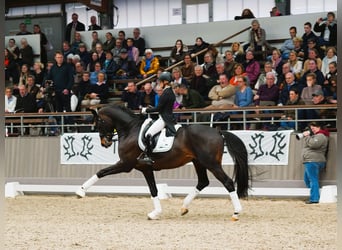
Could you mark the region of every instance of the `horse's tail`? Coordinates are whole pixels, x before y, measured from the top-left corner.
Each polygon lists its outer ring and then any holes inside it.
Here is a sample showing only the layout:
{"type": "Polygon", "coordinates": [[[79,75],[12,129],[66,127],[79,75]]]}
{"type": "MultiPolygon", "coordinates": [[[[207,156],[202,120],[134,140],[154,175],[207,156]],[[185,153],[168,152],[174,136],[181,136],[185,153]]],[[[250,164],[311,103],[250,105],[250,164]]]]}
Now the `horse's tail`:
{"type": "Polygon", "coordinates": [[[237,183],[237,193],[240,198],[248,196],[249,182],[250,177],[249,174],[248,156],[246,147],[242,140],[234,134],[227,131],[220,131],[223,137],[229,153],[234,161],[234,171],[235,183],[237,183]]]}

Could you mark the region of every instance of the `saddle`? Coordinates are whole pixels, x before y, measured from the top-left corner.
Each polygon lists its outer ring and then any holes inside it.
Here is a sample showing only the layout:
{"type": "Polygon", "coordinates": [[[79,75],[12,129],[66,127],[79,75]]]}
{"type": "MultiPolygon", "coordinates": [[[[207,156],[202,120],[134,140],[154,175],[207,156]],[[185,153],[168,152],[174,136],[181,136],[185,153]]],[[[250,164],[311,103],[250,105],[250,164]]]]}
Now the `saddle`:
{"type": "MultiPolygon", "coordinates": [[[[171,133],[166,130],[168,130],[167,128],[163,128],[160,132],[153,136],[153,144],[151,145],[153,149],[152,152],[155,153],[167,152],[171,149],[174,141],[175,136],[170,136],[171,133]]],[[[138,140],[138,144],[141,150],[144,151],[145,149],[145,136],[146,132],[148,129],[154,122],[151,118],[147,118],[142,125],[139,133],[138,140]]],[[[179,124],[176,124],[175,126],[176,132],[181,127],[183,127],[179,124]]]]}

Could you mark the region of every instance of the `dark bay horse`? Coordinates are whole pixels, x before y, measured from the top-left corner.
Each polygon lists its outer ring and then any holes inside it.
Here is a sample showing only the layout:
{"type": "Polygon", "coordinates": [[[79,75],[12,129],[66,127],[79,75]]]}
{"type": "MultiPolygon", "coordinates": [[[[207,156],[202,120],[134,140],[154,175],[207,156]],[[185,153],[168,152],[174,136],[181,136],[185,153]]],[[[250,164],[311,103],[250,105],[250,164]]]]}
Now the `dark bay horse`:
{"type": "Polygon", "coordinates": [[[148,219],[158,219],[161,213],[161,207],[154,175],[154,171],[176,168],[183,166],[187,163],[192,162],[195,168],[198,178],[198,183],[194,190],[187,195],[183,202],[181,212],[182,216],[188,212],[188,208],[191,202],[198,194],[202,190],[209,185],[209,181],[207,171],[208,170],[222,183],[229,193],[234,207],[234,212],[232,219],[237,221],[239,213],[242,209],[239,199],[248,195],[249,181],[249,171],[247,151],[245,146],[241,139],[229,132],[219,132],[214,128],[199,124],[182,127],[178,130],[172,147],[170,151],[162,153],[153,153],[152,158],[154,162],[153,166],[143,165],[137,162],[137,158],[142,152],[138,145],[138,137],[140,129],[144,119],[125,108],[120,106],[107,106],[100,109],[98,113],[94,115],[102,146],[109,147],[112,143],[113,131],[117,130],[119,141],[118,151],[120,160],[116,163],[99,171],[82,185],[76,192],[78,197],[84,197],[87,189],[91,186],[99,179],[105,176],[125,172],[130,172],[133,168],[142,172],[146,180],[153,200],[154,210],[148,214],[148,219]],[[225,173],[221,163],[225,144],[234,161],[234,170],[235,182],[225,173]],[[235,191],[235,183],[237,186],[237,191],[235,191]]]}

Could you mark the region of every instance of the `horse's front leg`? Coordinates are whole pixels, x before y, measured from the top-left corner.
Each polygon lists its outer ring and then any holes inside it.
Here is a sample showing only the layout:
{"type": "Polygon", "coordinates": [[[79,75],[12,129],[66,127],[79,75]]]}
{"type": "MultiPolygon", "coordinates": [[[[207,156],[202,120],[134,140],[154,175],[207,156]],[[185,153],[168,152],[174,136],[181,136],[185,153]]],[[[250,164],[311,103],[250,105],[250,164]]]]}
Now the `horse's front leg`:
{"type": "Polygon", "coordinates": [[[154,210],[147,215],[149,220],[155,220],[159,219],[162,212],[162,210],[159,198],[158,197],[158,192],[156,184],[154,175],[153,170],[149,169],[146,169],[142,170],[143,173],[150,190],[152,201],[153,199],[154,210]]]}
{"type": "Polygon", "coordinates": [[[76,192],[76,195],[80,198],[81,198],[85,197],[86,191],[93,185],[101,178],[108,175],[111,175],[124,172],[129,172],[134,168],[130,167],[129,168],[130,164],[125,164],[121,161],[118,161],[117,163],[106,168],[102,169],[85,182],[82,185],[76,192]]]}

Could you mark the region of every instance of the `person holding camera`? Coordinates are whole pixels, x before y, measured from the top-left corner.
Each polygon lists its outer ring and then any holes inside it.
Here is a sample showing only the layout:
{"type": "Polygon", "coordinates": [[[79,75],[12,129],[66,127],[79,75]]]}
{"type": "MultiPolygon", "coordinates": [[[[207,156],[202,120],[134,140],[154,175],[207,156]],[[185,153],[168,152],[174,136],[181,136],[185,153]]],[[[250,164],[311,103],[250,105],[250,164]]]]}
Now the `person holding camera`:
{"type": "Polygon", "coordinates": [[[304,131],[303,133],[296,136],[298,140],[299,139],[303,138],[303,143],[302,158],[305,169],[304,172],[304,181],[307,187],[310,188],[310,199],[305,204],[314,204],[319,202],[320,195],[319,190],[319,176],[320,170],[324,168],[326,164],[326,155],[328,147],[329,135],[329,131],[322,129],[321,125],[317,122],[311,122],[309,125],[309,130],[304,131]]]}

